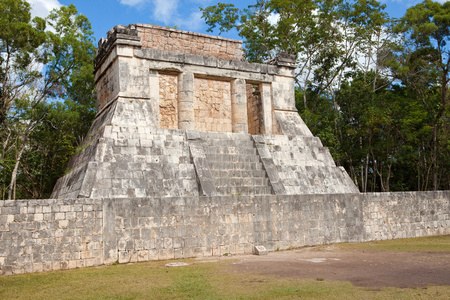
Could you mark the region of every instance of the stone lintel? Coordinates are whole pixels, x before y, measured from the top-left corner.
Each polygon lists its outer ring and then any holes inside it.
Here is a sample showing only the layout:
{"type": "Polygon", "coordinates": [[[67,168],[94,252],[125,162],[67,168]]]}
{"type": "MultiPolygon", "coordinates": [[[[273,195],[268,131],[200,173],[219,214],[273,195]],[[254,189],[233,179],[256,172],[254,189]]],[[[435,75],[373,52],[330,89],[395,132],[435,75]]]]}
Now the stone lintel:
{"type": "Polygon", "coordinates": [[[250,73],[256,73],[264,75],[274,75],[290,77],[294,77],[294,72],[286,68],[275,65],[255,63],[251,63],[243,61],[232,60],[206,56],[182,53],[157,49],[140,48],[134,50],[134,56],[138,58],[146,59],[158,62],[170,62],[171,64],[192,65],[229,70],[250,73]]]}

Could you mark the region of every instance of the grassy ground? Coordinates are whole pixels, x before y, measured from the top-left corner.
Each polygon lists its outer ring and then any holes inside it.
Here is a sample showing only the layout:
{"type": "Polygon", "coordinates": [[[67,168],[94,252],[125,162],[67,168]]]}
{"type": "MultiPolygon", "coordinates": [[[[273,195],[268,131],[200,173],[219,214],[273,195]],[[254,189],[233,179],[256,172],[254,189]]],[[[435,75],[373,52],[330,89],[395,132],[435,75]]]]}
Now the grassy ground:
{"type": "Polygon", "coordinates": [[[364,243],[353,243],[339,244],[339,248],[344,250],[348,249],[371,250],[401,251],[429,252],[450,252],[450,235],[446,235],[442,236],[437,236],[417,238],[401,239],[390,240],[382,241],[376,241],[364,243]]]}
{"type": "MultiPolygon", "coordinates": [[[[153,262],[99,267],[0,277],[0,299],[174,299],[178,298],[213,299],[288,299],[300,297],[306,299],[447,299],[450,294],[450,286],[430,286],[425,288],[405,289],[391,288],[375,289],[356,287],[349,282],[335,281],[326,281],[320,278],[315,278],[304,280],[280,278],[244,273],[237,273],[232,270],[233,259],[221,260],[223,261],[200,262],[196,260],[180,260],[190,264],[190,266],[170,268],[165,267],[166,261],[153,262]]],[[[346,248],[407,251],[450,251],[450,236],[388,241],[359,244],[343,244],[338,247],[346,248]]]]}

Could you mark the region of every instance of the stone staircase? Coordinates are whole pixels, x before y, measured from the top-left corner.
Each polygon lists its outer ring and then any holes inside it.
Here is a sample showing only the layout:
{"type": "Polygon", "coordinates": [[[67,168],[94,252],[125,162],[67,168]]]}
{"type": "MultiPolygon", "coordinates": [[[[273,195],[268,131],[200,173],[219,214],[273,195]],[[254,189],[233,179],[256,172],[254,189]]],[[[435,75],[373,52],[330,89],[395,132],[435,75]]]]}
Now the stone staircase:
{"type": "Polygon", "coordinates": [[[203,145],[206,157],[216,188],[218,195],[254,195],[273,194],[266,172],[258,155],[253,141],[251,135],[247,134],[239,134],[202,132],[201,136],[204,143],[203,145]]]}

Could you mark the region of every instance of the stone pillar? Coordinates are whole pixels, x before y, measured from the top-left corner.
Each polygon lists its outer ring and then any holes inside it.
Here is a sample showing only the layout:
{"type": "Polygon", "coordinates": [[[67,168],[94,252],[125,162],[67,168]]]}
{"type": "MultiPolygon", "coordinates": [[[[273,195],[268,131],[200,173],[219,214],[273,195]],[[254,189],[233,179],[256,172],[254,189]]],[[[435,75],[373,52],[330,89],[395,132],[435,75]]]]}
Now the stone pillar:
{"type": "Polygon", "coordinates": [[[295,55],[285,54],[280,53],[276,58],[277,62],[276,63],[279,68],[280,73],[274,78],[274,82],[272,82],[272,86],[273,106],[275,110],[297,111],[295,104],[295,80],[294,80],[296,64],[295,65],[296,59],[295,55]]]}
{"type": "Polygon", "coordinates": [[[273,118],[272,113],[273,115],[272,98],[272,90],[271,84],[267,83],[263,83],[259,85],[259,89],[261,97],[261,103],[262,111],[263,115],[262,134],[272,134],[272,133],[273,121],[272,123],[273,118]]]}
{"type": "Polygon", "coordinates": [[[248,127],[247,104],[246,87],[246,83],[244,79],[236,79],[231,82],[231,97],[232,127],[232,131],[236,133],[248,133],[248,127]]]}
{"type": "Polygon", "coordinates": [[[178,129],[193,130],[195,129],[194,118],[194,74],[190,72],[180,73],[178,80],[178,129]]]}
{"type": "Polygon", "coordinates": [[[151,70],[149,76],[149,95],[153,112],[153,113],[155,117],[156,127],[159,128],[160,126],[160,116],[159,95],[159,80],[158,71],[151,70]]]}

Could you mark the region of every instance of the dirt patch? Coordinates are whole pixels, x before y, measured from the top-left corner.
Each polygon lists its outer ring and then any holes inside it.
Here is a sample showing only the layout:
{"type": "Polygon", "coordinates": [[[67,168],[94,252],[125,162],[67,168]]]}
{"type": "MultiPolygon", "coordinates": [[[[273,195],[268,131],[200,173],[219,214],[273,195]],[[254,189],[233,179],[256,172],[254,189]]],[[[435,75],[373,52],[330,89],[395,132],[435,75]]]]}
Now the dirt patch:
{"type": "Polygon", "coordinates": [[[369,287],[394,287],[405,288],[424,287],[428,285],[450,285],[450,252],[406,252],[363,250],[341,250],[336,246],[328,247],[315,247],[289,251],[271,252],[265,256],[241,256],[233,266],[233,270],[240,272],[257,272],[261,274],[297,278],[311,278],[319,280],[327,280],[350,281],[356,286],[369,287]]]}

